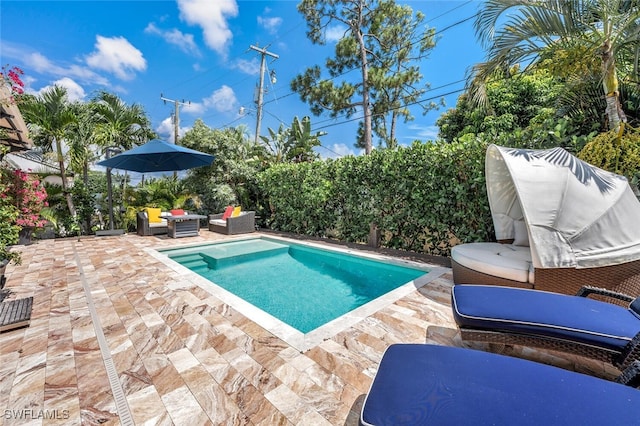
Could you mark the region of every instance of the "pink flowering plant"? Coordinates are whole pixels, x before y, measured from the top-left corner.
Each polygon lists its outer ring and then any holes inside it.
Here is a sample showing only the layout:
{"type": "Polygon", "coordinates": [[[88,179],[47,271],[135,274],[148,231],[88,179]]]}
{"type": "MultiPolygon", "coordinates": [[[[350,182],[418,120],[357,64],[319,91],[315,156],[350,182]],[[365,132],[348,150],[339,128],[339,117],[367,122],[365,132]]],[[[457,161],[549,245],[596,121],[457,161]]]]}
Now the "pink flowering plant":
{"type": "MultiPolygon", "coordinates": [[[[19,98],[24,92],[24,83],[21,78],[25,71],[15,66],[11,68],[7,65],[2,67],[2,72],[0,72],[0,85],[4,85],[9,86],[10,92],[8,97],[0,97],[0,104],[7,106],[16,103],[16,98],[19,98]]],[[[0,131],[0,138],[4,139],[8,137],[7,129],[1,128],[0,131]]]]}
{"type": "MultiPolygon", "coordinates": [[[[8,84],[11,89],[12,95],[22,95],[24,92],[24,83],[21,78],[22,75],[24,75],[24,71],[18,67],[15,66],[11,67],[7,66],[2,66],[2,71],[0,74],[0,79],[3,83],[8,84]]],[[[15,101],[14,99],[10,99],[11,102],[15,101]]]]}
{"type": "Polygon", "coordinates": [[[48,207],[47,194],[39,179],[21,170],[14,170],[10,175],[10,181],[8,185],[8,191],[4,192],[0,197],[8,199],[18,210],[18,216],[16,220],[16,225],[23,227],[41,228],[47,223],[39,214],[44,207],[48,207]]]}

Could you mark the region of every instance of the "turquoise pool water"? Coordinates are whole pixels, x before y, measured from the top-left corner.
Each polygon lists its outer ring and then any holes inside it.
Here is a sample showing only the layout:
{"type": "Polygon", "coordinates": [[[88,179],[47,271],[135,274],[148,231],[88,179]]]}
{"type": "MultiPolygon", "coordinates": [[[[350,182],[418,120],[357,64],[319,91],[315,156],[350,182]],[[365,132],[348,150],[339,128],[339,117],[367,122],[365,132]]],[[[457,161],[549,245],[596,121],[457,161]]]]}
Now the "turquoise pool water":
{"type": "Polygon", "coordinates": [[[161,251],[168,257],[303,333],[311,331],[427,273],[426,270],[402,266],[307,246],[263,239],[254,239],[161,251]]]}

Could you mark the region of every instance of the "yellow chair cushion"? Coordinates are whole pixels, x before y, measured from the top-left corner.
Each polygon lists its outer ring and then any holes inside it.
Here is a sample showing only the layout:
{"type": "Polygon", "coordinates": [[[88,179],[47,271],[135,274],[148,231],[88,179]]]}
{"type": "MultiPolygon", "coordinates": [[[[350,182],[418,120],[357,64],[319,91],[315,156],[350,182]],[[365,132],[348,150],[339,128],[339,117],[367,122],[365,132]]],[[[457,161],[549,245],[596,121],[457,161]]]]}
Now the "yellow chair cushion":
{"type": "Polygon", "coordinates": [[[161,212],[161,208],[145,208],[149,221],[149,223],[161,223],[162,221],[160,216],[161,212]]]}
{"type": "Polygon", "coordinates": [[[231,216],[232,217],[238,217],[240,215],[241,211],[241,207],[239,206],[234,208],[232,213],[231,216]]]}

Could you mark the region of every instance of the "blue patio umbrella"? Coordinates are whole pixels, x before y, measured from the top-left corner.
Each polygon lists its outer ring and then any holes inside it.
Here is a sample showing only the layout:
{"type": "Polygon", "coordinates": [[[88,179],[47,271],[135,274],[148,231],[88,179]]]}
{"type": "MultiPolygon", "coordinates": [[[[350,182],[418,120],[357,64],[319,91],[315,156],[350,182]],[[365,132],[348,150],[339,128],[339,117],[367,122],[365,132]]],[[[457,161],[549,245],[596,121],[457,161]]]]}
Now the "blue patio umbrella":
{"type": "Polygon", "coordinates": [[[184,170],[209,165],[213,162],[215,156],[164,141],[156,139],[144,144],[97,163],[97,164],[105,167],[138,172],[143,173],[184,170]]]}
{"type": "Polygon", "coordinates": [[[113,230],[113,214],[111,182],[111,168],[144,173],[184,170],[209,165],[213,162],[215,156],[181,146],[169,143],[165,141],[154,139],[144,144],[97,163],[98,165],[107,167],[107,176],[109,207],[110,229],[113,230]]]}

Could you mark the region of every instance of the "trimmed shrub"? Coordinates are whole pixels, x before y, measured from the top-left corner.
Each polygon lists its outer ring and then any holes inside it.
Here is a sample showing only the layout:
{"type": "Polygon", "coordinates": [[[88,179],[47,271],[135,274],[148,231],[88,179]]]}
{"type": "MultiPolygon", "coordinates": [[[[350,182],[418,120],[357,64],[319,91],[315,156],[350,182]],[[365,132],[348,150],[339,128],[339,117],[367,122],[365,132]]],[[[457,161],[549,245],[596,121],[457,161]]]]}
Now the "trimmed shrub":
{"type": "Polygon", "coordinates": [[[415,143],[411,146],[394,150],[374,150],[371,155],[297,164],[285,164],[272,167],[259,174],[258,178],[267,217],[266,223],[271,229],[322,237],[333,237],[344,241],[363,243],[367,241],[371,224],[375,223],[381,234],[381,246],[444,256],[448,256],[453,245],[462,242],[493,239],[493,227],[486,192],[484,173],[484,161],[487,144],[475,137],[452,143],[415,143]]]}

